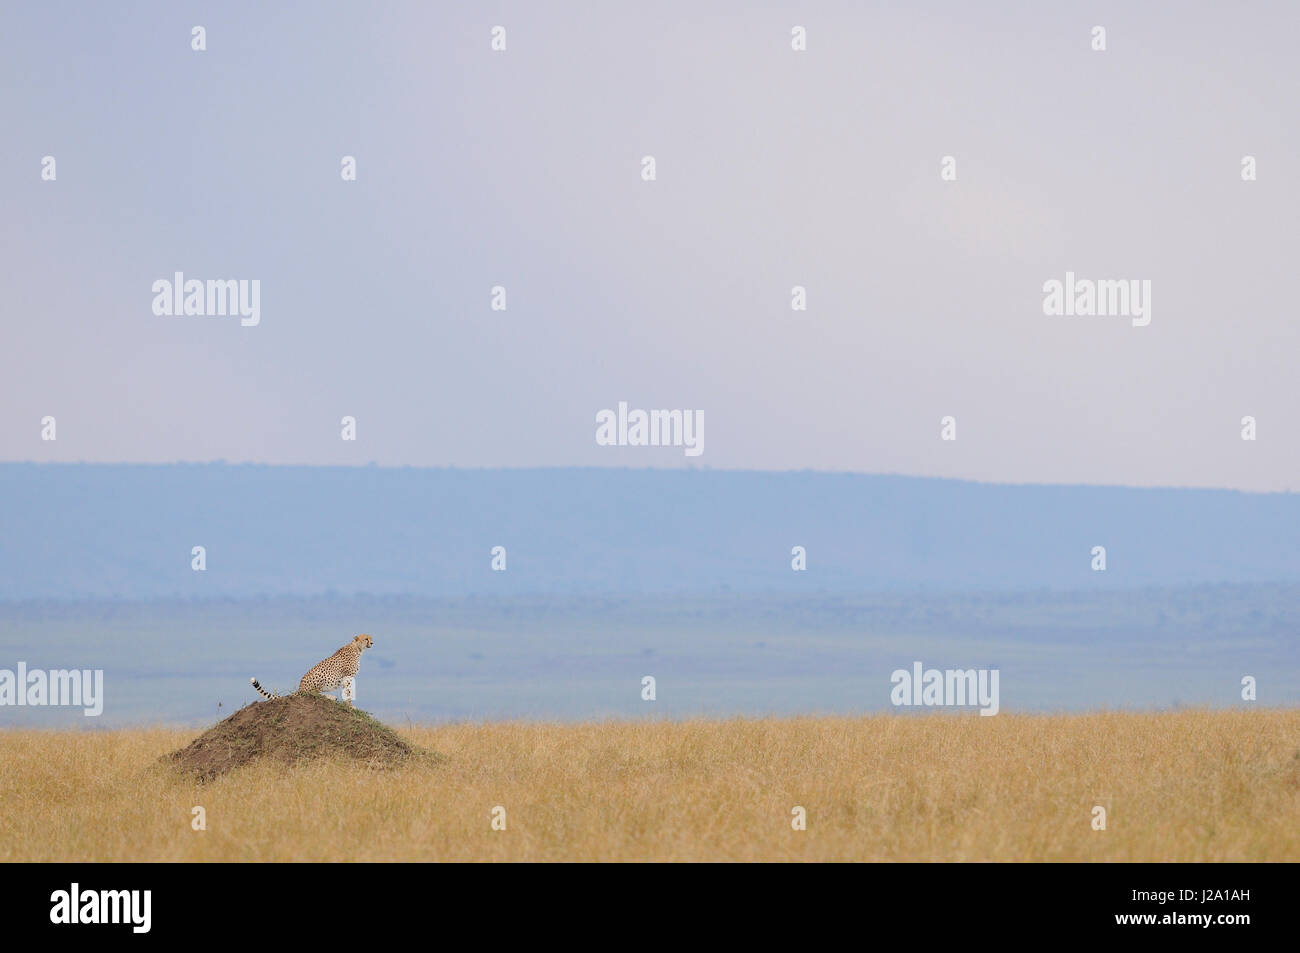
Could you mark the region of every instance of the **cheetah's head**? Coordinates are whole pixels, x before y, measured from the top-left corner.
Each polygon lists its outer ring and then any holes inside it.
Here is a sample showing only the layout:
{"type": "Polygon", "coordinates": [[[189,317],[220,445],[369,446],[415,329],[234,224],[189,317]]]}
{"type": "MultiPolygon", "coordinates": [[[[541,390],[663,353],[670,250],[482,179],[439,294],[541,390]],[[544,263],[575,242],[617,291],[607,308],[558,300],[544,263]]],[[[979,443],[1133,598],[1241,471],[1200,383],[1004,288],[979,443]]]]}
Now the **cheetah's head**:
{"type": "Polygon", "coordinates": [[[353,643],[358,651],[364,651],[374,645],[373,640],[371,636],[367,634],[360,634],[354,638],[353,643]]]}

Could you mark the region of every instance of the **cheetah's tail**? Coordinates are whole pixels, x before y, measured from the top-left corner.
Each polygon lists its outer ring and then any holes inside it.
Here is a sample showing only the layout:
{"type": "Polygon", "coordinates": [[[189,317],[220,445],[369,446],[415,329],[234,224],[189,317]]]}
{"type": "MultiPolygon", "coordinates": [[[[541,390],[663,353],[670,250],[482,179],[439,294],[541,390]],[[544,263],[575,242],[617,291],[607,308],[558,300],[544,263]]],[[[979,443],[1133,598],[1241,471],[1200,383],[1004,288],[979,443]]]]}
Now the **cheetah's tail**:
{"type": "Polygon", "coordinates": [[[263,688],[255,677],[249,679],[252,686],[260,695],[269,700],[278,698],[279,696],[269,692],[263,688]]]}

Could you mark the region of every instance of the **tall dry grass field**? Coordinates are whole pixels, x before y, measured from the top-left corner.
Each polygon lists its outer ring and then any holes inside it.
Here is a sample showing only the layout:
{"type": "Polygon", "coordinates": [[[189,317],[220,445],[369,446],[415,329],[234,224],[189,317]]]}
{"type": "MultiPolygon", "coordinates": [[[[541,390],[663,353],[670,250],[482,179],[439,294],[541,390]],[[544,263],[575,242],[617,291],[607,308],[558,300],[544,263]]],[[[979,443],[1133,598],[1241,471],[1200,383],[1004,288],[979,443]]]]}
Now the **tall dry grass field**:
{"type": "Polygon", "coordinates": [[[261,762],[202,785],[180,779],[155,759],[191,741],[197,731],[0,732],[0,860],[257,860],[637,860],[939,861],[1035,860],[1154,861],[1300,860],[1300,713],[1297,709],[1062,716],[904,716],[572,724],[466,724],[403,729],[403,738],[446,756],[442,761],[379,771],[356,763],[314,762],[290,768],[261,762]],[[506,831],[491,830],[489,813],[498,805],[506,809],[506,831]],[[792,807],[806,808],[807,830],[792,830],[792,807]],[[1095,805],[1107,808],[1107,830],[1091,829],[1095,805]],[[191,830],[192,807],[206,810],[207,830],[191,830]]]}

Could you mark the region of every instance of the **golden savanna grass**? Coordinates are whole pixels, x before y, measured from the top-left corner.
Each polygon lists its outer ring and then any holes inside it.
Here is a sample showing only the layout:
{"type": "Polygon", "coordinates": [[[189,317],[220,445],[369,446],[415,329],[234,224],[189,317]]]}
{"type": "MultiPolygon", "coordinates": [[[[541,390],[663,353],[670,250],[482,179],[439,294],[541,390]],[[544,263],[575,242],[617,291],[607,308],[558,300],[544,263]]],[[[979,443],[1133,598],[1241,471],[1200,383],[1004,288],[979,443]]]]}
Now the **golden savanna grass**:
{"type": "Polygon", "coordinates": [[[194,738],[197,732],[170,730],[48,732],[0,731],[0,861],[484,860],[985,861],[992,860],[1179,861],[1300,860],[1300,709],[1068,715],[943,715],[546,724],[528,723],[459,724],[400,728],[404,739],[445,756],[384,770],[338,761],[286,766],[259,762],[199,786],[156,761],[194,738]],[[497,804],[506,808],[507,830],[490,829],[490,813],[497,804]],[[807,830],[793,831],[791,809],[798,804],[807,810],[807,830]],[[206,808],[207,831],[190,829],[195,804],[206,808]],[[1093,806],[1107,808],[1107,830],[1092,830],[1093,806]]]}

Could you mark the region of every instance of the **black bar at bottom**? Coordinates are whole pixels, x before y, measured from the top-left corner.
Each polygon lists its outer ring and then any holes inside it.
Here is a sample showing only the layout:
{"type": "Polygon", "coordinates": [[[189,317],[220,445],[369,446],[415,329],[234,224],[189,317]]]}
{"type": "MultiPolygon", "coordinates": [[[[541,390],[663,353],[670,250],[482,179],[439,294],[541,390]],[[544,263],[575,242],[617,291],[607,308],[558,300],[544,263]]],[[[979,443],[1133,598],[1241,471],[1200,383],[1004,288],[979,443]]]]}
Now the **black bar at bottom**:
{"type": "Polygon", "coordinates": [[[772,938],[788,930],[805,931],[806,941],[832,928],[867,937],[901,933],[921,943],[950,940],[980,942],[1045,936],[1170,938],[1174,943],[1293,936],[1296,926],[1293,864],[1142,864],[584,865],[516,865],[12,864],[0,902],[6,936],[119,934],[128,942],[156,938],[216,941],[334,941],[353,936],[375,942],[392,928],[430,930],[448,939],[467,930],[489,940],[513,933],[533,938],[585,939],[608,946],[673,943],[707,936],[772,938]],[[117,919],[116,923],[86,924],[85,919],[117,919]]]}

